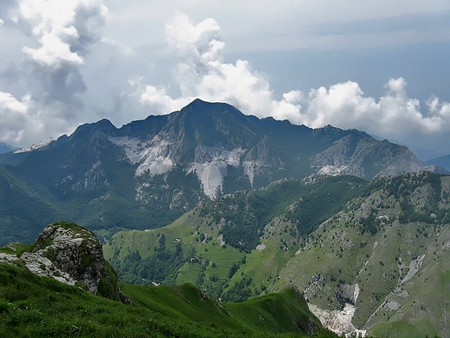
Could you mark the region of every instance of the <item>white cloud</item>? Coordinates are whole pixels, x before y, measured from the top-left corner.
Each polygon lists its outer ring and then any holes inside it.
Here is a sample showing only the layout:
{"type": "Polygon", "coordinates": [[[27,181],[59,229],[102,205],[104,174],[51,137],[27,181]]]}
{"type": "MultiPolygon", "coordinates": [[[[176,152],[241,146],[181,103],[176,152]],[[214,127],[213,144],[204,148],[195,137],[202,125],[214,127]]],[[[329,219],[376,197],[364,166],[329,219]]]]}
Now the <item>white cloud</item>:
{"type": "MultiPolygon", "coordinates": [[[[440,136],[450,152],[450,142],[443,136],[450,131],[450,104],[433,96],[424,103],[408,96],[406,82],[402,77],[389,80],[384,94],[375,98],[365,94],[359,84],[343,76],[325,77],[325,81],[335,85],[320,87],[317,80],[314,89],[299,91],[296,86],[309,87],[298,68],[294,76],[285,71],[296,64],[278,65],[278,56],[263,54],[259,60],[259,54],[271,50],[284,55],[297,54],[295,58],[281,58],[290,62],[310,62],[301,56],[304,49],[374,48],[420,41],[448,41],[446,13],[450,7],[448,0],[434,0],[430,2],[402,0],[393,4],[387,1],[363,3],[353,0],[330,4],[326,0],[276,3],[265,0],[257,3],[233,0],[225,4],[190,1],[159,1],[73,0],[2,0],[0,4],[0,33],[5,46],[0,56],[0,90],[3,94],[0,114],[16,122],[0,121],[4,140],[10,138],[14,144],[53,137],[83,122],[90,122],[106,117],[118,125],[153,114],[165,114],[179,109],[197,97],[210,101],[222,101],[235,105],[245,113],[263,117],[271,116],[314,127],[330,124],[343,128],[355,128],[405,143],[431,142],[440,136]],[[25,132],[34,137],[22,136],[15,132],[6,138],[6,126],[23,124],[26,131],[28,122],[44,126],[25,132]],[[258,60],[260,69],[255,69],[255,63],[233,57],[238,51],[259,51],[247,56],[258,60]],[[268,75],[258,70],[262,69],[272,75],[275,84],[282,82],[285,93],[272,88],[268,75]],[[172,15],[181,9],[192,15],[172,15]],[[164,31],[168,48],[163,44],[164,31]],[[12,108],[21,106],[26,112],[12,108]],[[193,25],[189,18],[199,20],[193,25]],[[169,23],[162,29],[164,20],[169,23]]],[[[403,75],[399,69],[398,74],[385,71],[386,81],[391,74],[403,75]]],[[[315,66],[320,76],[320,59],[315,66]]],[[[334,61],[333,56],[327,57],[324,62],[334,61]]],[[[366,72],[369,78],[375,65],[366,72]]],[[[414,92],[415,81],[409,91],[414,92]]]]}
{"type": "Polygon", "coordinates": [[[365,97],[363,92],[357,83],[351,82],[337,84],[327,89],[323,87],[311,91],[305,104],[307,113],[304,117],[304,123],[313,127],[319,127],[328,124],[343,128],[355,128],[393,139],[400,139],[413,144],[417,137],[421,138],[436,133],[445,133],[450,131],[450,104],[446,102],[441,103],[436,97],[428,101],[428,114],[422,113],[419,100],[407,97],[406,88],[407,82],[402,78],[390,79],[386,85],[387,93],[378,100],[370,97],[365,97]]]}
{"type": "Polygon", "coordinates": [[[140,87],[140,102],[158,109],[161,114],[181,108],[187,102],[197,97],[209,101],[222,101],[235,105],[245,113],[263,117],[271,116],[280,120],[287,119],[296,124],[304,124],[313,128],[318,128],[330,124],[344,129],[355,128],[377,135],[415,145],[432,135],[450,132],[450,104],[433,97],[426,104],[428,112],[422,113],[419,100],[408,97],[406,90],[407,83],[404,78],[390,79],[386,86],[386,94],[378,99],[366,96],[358,84],[350,81],[333,85],[328,88],[311,89],[307,96],[296,89],[283,94],[281,99],[277,100],[266,77],[252,69],[248,61],[238,59],[234,64],[223,62],[222,54],[225,45],[220,36],[220,27],[214,19],[205,20],[196,25],[191,24],[186,15],[178,15],[172,23],[166,26],[166,33],[169,46],[176,51],[180,59],[174,75],[180,88],[181,96],[173,99],[169,94],[166,87],[147,85],[140,87]]]}
{"type": "Polygon", "coordinates": [[[0,92],[0,121],[3,121],[0,125],[0,141],[17,146],[21,146],[47,140],[51,137],[55,137],[60,135],[61,131],[70,131],[70,126],[68,121],[61,117],[60,111],[62,107],[56,103],[43,109],[41,104],[33,100],[30,96],[25,96],[19,100],[14,97],[9,93],[0,92]]]}
{"type": "Polygon", "coordinates": [[[83,64],[83,55],[87,46],[100,38],[99,34],[99,30],[104,24],[107,13],[107,9],[100,1],[94,0],[67,0],[63,1],[53,0],[22,0],[18,5],[14,20],[18,23],[29,33],[36,37],[39,41],[40,47],[36,48],[24,47],[23,51],[34,61],[42,65],[52,67],[60,67],[65,63],[73,64],[77,66],[83,64]]]}
{"type": "Polygon", "coordinates": [[[179,55],[180,59],[175,72],[175,77],[180,87],[181,97],[174,99],[169,96],[165,87],[147,85],[140,96],[141,102],[156,107],[162,107],[163,102],[167,109],[161,109],[161,113],[166,113],[175,107],[182,108],[178,104],[188,102],[197,97],[210,101],[223,101],[237,106],[247,113],[262,117],[272,115],[281,119],[289,116],[295,118],[295,113],[299,113],[298,95],[293,92],[285,94],[286,98],[281,101],[273,100],[273,94],[267,79],[257,72],[252,70],[249,63],[244,60],[239,60],[234,64],[222,62],[222,54],[225,44],[220,37],[220,27],[214,19],[207,19],[195,25],[191,24],[188,17],[179,13],[171,24],[166,25],[166,35],[169,46],[179,55]]]}
{"type": "Polygon", "coordinates": [[[43,95],[46,101],[58,101],[67,105],[69,115],[74,113],[69,111],[74,107],[79,110],[83,105],[76,95],[85,91],[86,87],[80,71],[85,62],[85,57],[88,53],[91,45],[101,40],[101,31],[106,19],[108,11],[100,0],[21,0],[13,11],[14,15],[13,19],[22,30],[33,38],[37,47],[26,46],[21,49],[34,66],[32,75],[40,81],[43,89],[40,93],[32,93],[36,95],[43,95]]]}
{"type": "Polygon", "coordinates": [[[107,9],[100,0],[20,0],[15,2],[10,1],[4,10],[10,14],[8,18],[10,23],[14,23],[25,35],[29,36],[28,43],[21,49],[26,60],[14,62],[15,76],[19,76],[26,83],[25,94],[19,95],[2,91],[0,97],[1,141],[20,146],[59,135],[69,130],[78,124],[84,104],[79,95],[87,89],[80,71],[85,62],[90,46],[101,40],[101,31],[107,16],[107,9]],[[16,99],[22,95],[23,99],[16,99]]]}

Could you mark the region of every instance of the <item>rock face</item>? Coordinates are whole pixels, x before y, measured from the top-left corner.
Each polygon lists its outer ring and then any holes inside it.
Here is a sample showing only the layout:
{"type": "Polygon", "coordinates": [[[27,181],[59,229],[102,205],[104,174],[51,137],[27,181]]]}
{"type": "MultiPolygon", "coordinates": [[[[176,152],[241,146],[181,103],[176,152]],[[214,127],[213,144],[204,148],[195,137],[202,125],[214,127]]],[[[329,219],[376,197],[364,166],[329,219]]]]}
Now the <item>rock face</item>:
{"type": "Polygon", "coordinates": [[[336,297],[340,304],[344,307],[346,303],[351,303],[349,304],[354,305],[356,304],[356,300],[359,294],[359,289],[358,285],[340,284],[340,285],[336,293],[336,297]]]}
{"type": "Polygon", "coordinates": [[[324,310],[315,305],[308,303],[309,309],[318,317],[322,324],[330,330],[340,335],[344,334],[347,337],[366,337],[366,330],[359,330],[351,323],[356,310],[356,302],[358,298],[360,290],[358,284],[351,285],[347,284],[341,284],[336,292],[336,297],[341,306],[339,310],[324,310]]]}
{"type": "Polygon", "coordinates": [[[66,284],[83,286],[90,292],[112,299],[122,299],[120,291],[117,285],[117,278],[115,272],[105,260],[103,256],[102,248],[100,244],[93,233],[88,230],[73,223],[59,222],[46,227],[33,245],[35,247],[29,252],[24,252],[20,257],[25,263],[29,270],[41,276],[48,276],[66,284]]]}
{"type": "Polygon", "coordinates": [[[119,128],[106,120],[80,126],[69,136],[64,135],[46,145],[0,156],[0,202],[2,209],[0,216],[0,246],[14,241],[25,242],[33,241],[42,229],[37,224],[46,224],[56,219],[69,219],[81,222],[89,229],[96,229],[108,237],[120,229],[141,230],[158,228],[171,223],[193,208],[221,196],[243,190],[251,191],[263,188],[281,179],[302,179],[315,175],[355,175],[364,179],[432,169],[425,166],[406,148],[389,142],[376,140],[366,133],[355,130],[344,130],[330,126],[314,129],[268,118],[261,119],[244,114],[232,106],[222,103],[211,103],[195,100],[184,108],[168,115],[150,116],[144,120],[132,122],[119,128]],[[65,208],[66,203],[73,203],[74,208],[65,208]],[[50,194],[41,194],[42,186],[50,194]]]}

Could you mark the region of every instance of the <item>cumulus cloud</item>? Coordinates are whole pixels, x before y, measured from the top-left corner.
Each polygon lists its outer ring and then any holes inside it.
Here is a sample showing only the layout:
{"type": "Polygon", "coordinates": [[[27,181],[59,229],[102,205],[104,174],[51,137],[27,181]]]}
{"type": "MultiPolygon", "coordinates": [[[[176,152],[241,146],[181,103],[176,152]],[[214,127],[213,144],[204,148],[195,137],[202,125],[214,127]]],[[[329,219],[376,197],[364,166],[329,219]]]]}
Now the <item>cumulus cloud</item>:
{"type": "Polygon", "coordinates": [[[402,78],[389,79],[384,94],[378,98],[367,96],[357,82],[350,81],[302,92],[295,89],[279,95],[275,94],[266,75],[254,69],[249,61],[241,59],[230,62],[224,60],[225,46],[218,21],[209,18],[194,25],[186,14],[178,14],[164,27],[169,56],[159,48],[157,57],[149,51],[140,55],[145,48],[133,50],[101,35],[109,12],[101,0],[0,0],[0,28],[3,36],[12,30],[23,38],[15,45],[21,57],[9,57],[9,63],[3,61],[0,73],[0,141],[21,146],[71,131],[77,124],[105,117],[124,123],[150,114],[166,114],[181,108],[197,97],[209,101],[229,102],[245,113],[263,118],[270,116],[280,120],[287,119],[296,124],[303,124],[315,128],[330,124],[344,129],[355,128],[380,136],[414,145],[439,140],[446,152],[450,151],[450,140],[446,136],[450,130],[450,104],[434,96],[424,103],[408,96],[406,80],[402,78]],[[150,79],[161,78],[166,73],[160,70],[163,66],[148,56],[161,58],[166,68],[172,61],[172,55],[179,59],[172,72],[173,78],[162,84],[150,79]],[[114,54],[113,49],[122,49],[122,55],[114,54]]]}
{"type": "Polygon", "coordinates": [[[172,23],[166,25],[166,36],[169,47],[176,52],[180,60],[173,75],[179,86],[181,94],[178,98],[171,98],[166,87],[139,84],[139,95],[141,103],[151,106],[164,114],[177,109],[197,97],[210,101],[222,101],[235,105],[245,113],[255,115],[262,118],[270,116],[280,120],[288,119],[295,124],[304,124],[315,129],[329,124],[345,129],[355,128],[377,135],[417,146],[421,142],[425,143],[428,136],[450,132],[450,104],[433,97],[426,103],[427,111],[423,114],[419,100],[408,97],[406,90],[407,83],[404,78],[390,79],[385,87],[385,95],[377,99],[365,95],[358,83],[350,81],[333,85],[328,88],[311,89],[307,94],[294,90],[283,94],[280,99],[276,98],[266,77],[253,69],[247,60],[238,60],[234,63],[225,63],[222,56],[225,45],[221,38],[220,27],[214,19],[207,19],[194,26],[186,15],[182,14],[176,16],[172,23]]]}
{"type": "Polygon", "coordinates": [[[63,67],[67,64],[78,66],[83,64],[83,57],[86,53],[89,45],[100,39],[100,29],[104,24],[107,12],[107,8],[99,1],[93,0],[68,0],[64,1],[52,0],[22,0],[18,5],[13,20],[19,24],[25,31],[38,39],[40,44],[39,48],[24,47],[23,50],[33,61],[42,66],[57,68],[63,67]]]}
{"type": "Polygon", "coordinates": [[[58,135],[62,131],[66,131],[69,126],[68,121],[61,117],[60,111],[63,107],[57,104],[51,106],[47,106],[43,110],[41,104],[35,101],[28,95],[20,99],[16,98],[9,93],[0,91],[0,122],[0,142],[16,145],[21,145],[42,142],[49,140],[49,135],[58,135]],[[51,125],[46,121],[52,121],[51,125]]]}
{"type": "Polygon", "coordinates": [[[244,60],[238,60],[234,63],[223,63],[223,50],[226,44],[222,41],[220,27],[214,19],[207,19],[194,26],[185,14],[178,14],[172,23],[166,25],[165,31],[169,47],[176,52],[180,59],[174,75],[182,95],[178,98],[171,98],[167,93],[167,88],[161,86],[145,85],[140,97],[142,103],[161,109],[161,113],[167,113],[174,107],[180,108],[179,104],[188,102],[197,97],[211,101],[223,101],[237,106],[247,113],[262,117],[273,116],[280,119],[290,117],[295,121],[300,112],[299,98],[302,93],[294,91],[283,95],[283,99],[279,101],[273,100],[273,94],[268,81],[263,75],[251,69],[249,62],[244,60]]]}
{"type": "Polygon", "coordinates": [[[34,65],[34,75],[39,78],[43,85],[46,98],[51,101],[56,100],[80,108],[81,102],[76,99],[76,94],[85,91],[86,87],[79,69],[84,63],[84,58],[89,50],[89,46],[101,39],[100,33],[106,19],[107,9],[99,0],[69,0],[65,1],[51,0],[21,0],[15,12],[14,21],[27,33],[34,37],[38,43],[37,47],[24,47],[22,51],[34,65]]]}
{"type": "Polygon", "coordinates": [[[450,132],[450,103],[441,101],[436,97],[431,98],[426,104],[427,108],[426,113],[422,112],[419,100],[408,97],[406,90],[407,82],[402,78],[396,79],[390,79],[386,86],[386,94],[377,100],[371,97],[365,97],[363,92],[357,83],[353,82],[340,83],[332,86],[328,89],[323,87],[311,90],[304,104],[306,109],[302,117],[304,123],[312,127],[319,127],[328,124],[343,128],[355,128],[396,140],[402,140],[406,143],[418,145],[417,141],[424,142],[425,138],[434,134],[450,132]]]}
{"type": "Polygon", "coordinates": [[[10,1],[3,6],[2,10],[9,13],[8,19],[18,27],[29,39],[30,44],[22,48],[24,59],[18,66],[22,77],[28,78],[27,94],[22,99],[18,99],[10,93],[2,92],[0,109],[3,120],[1,128],[11,127],[11,133],[4,133],[2,137],[3,141],[18,145],[31,140],[36,140],[38,133],[42,133],[42,137],[65,131],[65,127],[69,124],[79,123],[77,115],[83,107],[83,103],[78,95],[86,90],[86,86],[80,70],[91,45],[101,40],[101,31],[107,16],[107,9],[100,0],[19,0],[14,2],[10,1]],[[38,126],[33,130],[28,130],[29,125],[38,126]],[[23,126],[21,131],[19,125],[23,126]]]}

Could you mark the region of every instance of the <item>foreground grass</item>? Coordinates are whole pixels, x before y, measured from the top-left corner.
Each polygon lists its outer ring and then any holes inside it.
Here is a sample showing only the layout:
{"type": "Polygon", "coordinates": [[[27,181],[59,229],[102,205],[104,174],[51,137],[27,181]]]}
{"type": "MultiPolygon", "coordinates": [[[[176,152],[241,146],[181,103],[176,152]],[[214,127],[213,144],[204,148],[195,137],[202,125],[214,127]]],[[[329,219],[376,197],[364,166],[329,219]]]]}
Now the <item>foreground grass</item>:
{"type": "Polygon", "coordinates": [[[134,301],[132,306],[127,305],[90,294],[80,288],[64,285],[52,279],[36,276],[19,264],[15,266],[0,263],[0,337],[175,337],[304,337],[306,333],[314,333],[315,337],[335,337],[330,333],[319,328],[316,318],[312,318],[295,291],[287,290],[279,294],[269,295],[262,298],[238,304],[221,304],[210,299],[189,283],[178,287],[151,287],[124,285],[122,290],[134,301]]]}

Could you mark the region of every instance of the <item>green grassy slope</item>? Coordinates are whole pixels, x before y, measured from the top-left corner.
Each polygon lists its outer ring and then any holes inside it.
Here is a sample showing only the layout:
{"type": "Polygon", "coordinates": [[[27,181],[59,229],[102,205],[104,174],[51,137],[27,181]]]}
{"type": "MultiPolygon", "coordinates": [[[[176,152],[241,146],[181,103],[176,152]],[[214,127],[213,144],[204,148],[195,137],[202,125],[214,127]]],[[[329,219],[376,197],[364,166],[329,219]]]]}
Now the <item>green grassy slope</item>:
{"type": "Polygon", "coordinates": [[[341,209],[351,197],[357,194],[366,183],[358,178],[342,177],[338,178],[329,178],[313,185],[306,185],[296,181],[285,181],[263,190],[254,193],[242,192],[226,196],[189,212],[169,226],[155,230],[118,232],[104,247],[104,255],[115,267],[125,282],[143,284],[162,283],[166,285],[174,285],[190,281],[213,297],[221,297],[228,301],[237,301],[260,295],[274,280],[282,267],[295,253],[303,235],[310,233],[324,220],[341,209]],[[266,245],[266,250],[254,250],[259,245],[266,245]],[[323,199],[328,202],[320,204],[323,199]]]}
{"type": "Polygon", "coordinates": [[[41,192],[36,189],[36,186],[32,187],[23,180],[12,174],[5,165],[0,165],[0,246],[17,241],[28,243],[35,239],[42,229],[48,224],[60,219],[62,213],[60,209],[52,203],[52,199],[50,195],[43,196],[41,192]]]}
{"type": "Polygon", "coordinates": [[[450,205],[449,195],[450,177],[440,177],[437,183],[436,176],[411,175],[399,182],[394,179],[385,180],[382,188],[376,187],[364,196],[356,199],[341,212],[322,224],[309,238],[305,246],[281,269],[278,281],[269,287],[269,291],[276,290],[291,281],[301,290],[306,290],[308,300],[324,309],[337,309],[340,305],[334,295],[340,284],[358,284],[360,291],[352,323],[358,327],[368,329],[370,334],[391,337],[448,335],[450,278],[448,262],[450,258],[450,230],[446,215],[450,205]],[[413,207],[408,212],[408,219],[403,219],[405,199],[413,207]],[[405,190],[398,195],[399,188],[405,190]]]}
{"type": "Polygon", "coordinates": [[[328,310],[336,310],[342,307],[335,294],[341,284],[359,285],[360,292],[356,304],[356,311],[352,321],[356,327],[368,329],[374,335],[394,329],[400,338],[407,331],[414,335],[449,335],[448,327],[450,271],[447,263],[450,259],[450,231],[448,213],[450,206],[450,177],[426,173],[386,178],[363,184],[344,179],[345,184],[332,180],[327,182],[334,190],[327,190],[325,184],[302,187],[296,182],[286,182],[255,193],[264,209],[251,209],[251,194],[231,195],[207,206],[208,212],[199,208],[186,214],[170,226],[153,231],[120,233],[104,246],[105,255],[122,274],[122,278],[134,278],[134,282],[173,284],[190,281],[212,297],[232,301],[237,301],[281,290],[288,285],[293,285],[306,294],[310,303],[328,310]],[[245,241],[233,245],[228,242],[224,230],[228,226],[246,226],[242,233],[253,246],[249,251],[245,241]],[[160,240],[163,234],[165,243],[163,251],[160,240]],[[347,185],[355,190],[342,190],[347,185]],[[158,270],[159,274],[148,274],[158,270]]]}
{"type": "Polygon", "coordinates": [[[130,285],[124,285],[123,290],[132,300],[132,306],[93,295],[79,288],[65,285],[50,278],[36,276],[19,264],[13,265],[0,263],[0,337],[233,337],[303,337],[307,334],[312,334],[316,337],[334,337],[334,335],[320,328],[316,318],[308,311],[304,301],[295,290],[286,290],[281,293],[245,303],[223,305],[210,299],[189,283],[178,287],[150,287],[130,285]]]}

